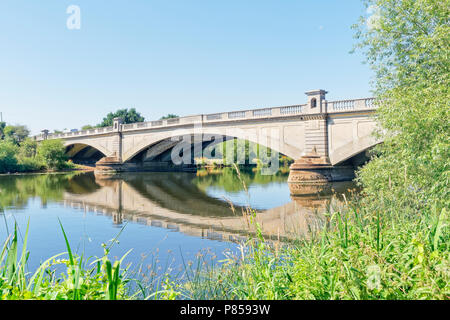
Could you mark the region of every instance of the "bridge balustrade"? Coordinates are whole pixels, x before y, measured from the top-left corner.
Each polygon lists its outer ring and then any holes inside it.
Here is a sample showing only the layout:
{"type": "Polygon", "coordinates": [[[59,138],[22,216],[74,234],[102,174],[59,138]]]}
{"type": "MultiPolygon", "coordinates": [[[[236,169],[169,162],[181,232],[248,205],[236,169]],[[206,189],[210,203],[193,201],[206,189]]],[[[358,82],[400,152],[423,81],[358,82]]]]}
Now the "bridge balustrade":
{"type": "Polygon", "coordinates": [[[346,100],[334,101],[328,102],[328,112],[342,112],[362,110],[372,109],[376,108],[375,102],[375,98],[365,98],[363,99],[346,100]]]}
{"type": "Polygon", "coordinates": [[[355,105],[355,101],[353,100],[340,100],[342,101],[338,101],[330,102],[332,106],[332,110],[334,111],[347,110],[354,110],[355,105]]]}
{"type": "Polygon", "coordinates": [[[297,114],[302,113],[302,109],[303,105],[295,105],[293,106],[289,106],[281,107],[280,110],[280,114],[282,115],[293,114],[297,114]]]}
{"type": "Polygon", "coordinates": [[[163,121],[159,120],[157,121],[151,121],[151,125],[152,127],[157,126],[161,126],[163,125],[163,121]]]}
{"type": "Polygon", "coordinates": [[[271,116],[272,114],[272,109],[270,108],[264,108],[266,109],[261,109],[253,110],[253,116],[257,117],[266,116],[271,116]]]}
{"type": "Polygon", "coordinates": [[[167,119],[167,124],[176,124],[180,122],[180,118],[170,118],[172,119],[167,119]]]}
{"type": "Polygon", "coordinates": [[[245,116],[246,112],[244,111],[237,111],[235,112],[229,112],[228,114],[228,118],[230,119],[245,118],[245,116]]]}
{"type": "Polygon", "coordinates": [[[222,119],[222,114],[220,113],[216,114],[210,114],[206,115],[206,120],[218,120],[222,119]]]}

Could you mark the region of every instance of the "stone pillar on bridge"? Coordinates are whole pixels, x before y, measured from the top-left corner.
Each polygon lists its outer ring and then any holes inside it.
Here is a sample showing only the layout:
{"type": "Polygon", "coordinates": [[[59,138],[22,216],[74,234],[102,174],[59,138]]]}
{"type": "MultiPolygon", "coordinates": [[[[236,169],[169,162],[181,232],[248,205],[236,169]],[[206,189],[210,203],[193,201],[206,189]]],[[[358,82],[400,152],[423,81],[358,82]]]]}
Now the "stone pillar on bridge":
{"type": "Polygon", "coordinates": [[[113,153],[118,161],[119,162],[123,161],[122,160],[122,129],[123,119],[121,118],[114,118],[113,121],[113,131],[117,133],[115,137],[113,142],[112,149],[113,153]]]}
{"type": "Polygon", "coordinates": [[[113,139],[112,144],[112,155],[110,156],[104,157],[96,163],[96,172],[108,173],[109,172],[113,173],[118,172],[123,170],[122,159],[122,130],[123,118],[113,118],[113,126],[112,131],[116,134],[111,138],[113,139]]]}
{"type": "Polygon", "coordinates": [[[305,150],[303,156],[295,161],[290,167],[290,172],[288,180],[292,196],[298,195],[306,193],[312,193],[321,191],[324,185],[334,181],[341,181],[351,179],[354,174],[353,168],[341,167],[333,167],[329,159],[328,148],[328,135],[326,91],[320,89],[306,92],[308,99],[307,105],[304,112],[308,114],[306,121],[305,140],[305,150]]]}
{"type": "Polygon", "coordinates": [[[42,136],[43,140],[47,140],[48,136],[49,130],[45,129],[40,132],[42,132],[42,136]]]}
{"type": "Polygon", "coordinates": [[[328,144],[327,121],[327,114],[325,97],[327,92],[320,89],[306,92],[308,100],[305,112],[312,115],[309,118],[306,122],[305,141],[305,155],[311,153],[314,149],[317,154],[328,158],[328,144]]]}

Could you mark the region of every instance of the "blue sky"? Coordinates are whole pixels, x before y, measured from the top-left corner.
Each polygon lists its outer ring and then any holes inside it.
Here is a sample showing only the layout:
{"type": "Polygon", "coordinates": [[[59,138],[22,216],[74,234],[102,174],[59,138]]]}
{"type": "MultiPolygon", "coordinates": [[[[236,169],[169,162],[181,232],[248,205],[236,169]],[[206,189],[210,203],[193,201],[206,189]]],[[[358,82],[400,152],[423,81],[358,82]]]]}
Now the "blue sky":
{"type": "Polygon", "coordinates": [[[370,96],[370,81],[372,74],[362,55],[349,53],[355,42],[351,27],[365,11],[361,0],[221,0],[130,0],[126,1],[82,0],[65,1],[61,0],[1,0],[0,5],[0,110],[5,121],[11,124],[26,124],[34,134],[45,128],[50,129],[78,128],[86,124],[98,124],[107,112],[126,107],[134,107],[150,121],[169,113],[183,115],[209,113],[261,107],[300,104],[306,101],[305,91],[321,88],[329,91],[327,98],[332,100],[370,96]],[[66,25],[68,5],[80,6],[81,14],[81,29],[69,30],[66,25]]]}

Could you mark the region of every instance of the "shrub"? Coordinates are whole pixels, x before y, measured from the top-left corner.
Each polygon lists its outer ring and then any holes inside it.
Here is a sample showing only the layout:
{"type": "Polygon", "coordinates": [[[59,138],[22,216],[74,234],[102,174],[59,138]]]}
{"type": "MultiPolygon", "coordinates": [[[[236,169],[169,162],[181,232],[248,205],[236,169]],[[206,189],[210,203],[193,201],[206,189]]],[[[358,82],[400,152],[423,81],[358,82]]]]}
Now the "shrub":
{"type": "Polygon", "coordinates": [[[17,170],[18,161],[17,160],[16,155],[18,151],[18,148],[13,142],[9,141],[1,141],[0,144],[0,172],[3,173],[12,172],[17,170]]]}
{"type": "Polygon", "coordinates": [[[45,140],[40,143],[37,149],[37,156],[39,160],[43,162],[49,169],[61,169],[66,167],[66,163],[67,157],[65,153],[65,148],[62,140],[54,139],[56,140],[45,140]]]}
{"type": "Polygon", "coordinates": [[[18,171],[22,172],[26,172],[39,171],[45,169],[45,164],[44,164],[36,157],[22,157],[24,158],[19,158],[18,163],[18,171]]]}
{"type": "Polygon", "coordinates": [[[450,64],[448,54],[450,47],[449,37],[450,27],[448,23],[450,0],[421,0],[411,1],[367,0],[366,4],[374,11],[370,18],[362,17],[356,37],[360,39],[359,47],[364,49],[368,60],[376,75],[375,84],[375,94],[379,107],[376,114],[384,143],[377,147],[378,155],[361,170],[358,177],[369,200],[380,205],[379,198],[393,205],[405,205],[418,208],[426,207],[430,208],[435,203],[447,208],[450,203],[449,173],[450,165],[450,110],[449,106],[450,64]]]}

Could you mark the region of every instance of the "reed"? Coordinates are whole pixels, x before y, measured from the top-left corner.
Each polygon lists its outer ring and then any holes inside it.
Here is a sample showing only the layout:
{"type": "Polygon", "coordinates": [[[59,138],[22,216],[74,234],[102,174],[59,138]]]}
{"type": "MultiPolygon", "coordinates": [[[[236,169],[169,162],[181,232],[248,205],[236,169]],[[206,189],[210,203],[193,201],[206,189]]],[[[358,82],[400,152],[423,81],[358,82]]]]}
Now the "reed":
{"type": "Polygon", "coordinates": [[[22,245],[22,249],[19,256],[19,250],[17,225],[15,224],[13,232],[4,242],[0,256],[0,299],[35,299],[68,300],[98,300],[102,299],[111,300],[128,298],[125,294],[125,286],[129,280],[126,275],[127,269],[122,267],[123,261],[130,250],[119,260],[112,263],[108,257],[111,246],[104,245],[104,256],[89,263],[89,259],[73,254],[66,234],[60,221],[60,225],[66,244],[67,252],[58,254],[44,261],[37,270],[33,273],[27,271],[27,263],[29,255],[27,244],[29,224],[27,226],[22,245]],[[56,273],[56,266],[62,266],[66,269],[59,274],[56,273]]]}
{"type": "Polygon", "coordinates": [[[450,277],[449,224],[448,213],[445,208],[435,208],[428,212],[409,212],[403,208],[387,211],[380,210],[373,212],[371,208],[362,207],[360,203],[351,203],[344,210],[327,214],[327,223],[325,228],[315,236],[308,239],[298,239],[295,243],[278,249],[265,243],[260,233],[256,238],[248,241],[240,250],[241,254],[230,257],[218,268],[205,277],[212,285],[216,284],[215,296],[209,296],[209,291],[199,292],[208,285],[189,285],[184,295],[191,298],[214,299],[323,299],[359,300],[382,299],[439,299],[448,300],[450,296],[450,277]]]}

